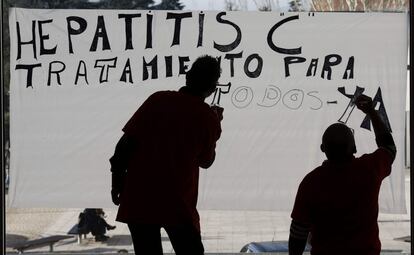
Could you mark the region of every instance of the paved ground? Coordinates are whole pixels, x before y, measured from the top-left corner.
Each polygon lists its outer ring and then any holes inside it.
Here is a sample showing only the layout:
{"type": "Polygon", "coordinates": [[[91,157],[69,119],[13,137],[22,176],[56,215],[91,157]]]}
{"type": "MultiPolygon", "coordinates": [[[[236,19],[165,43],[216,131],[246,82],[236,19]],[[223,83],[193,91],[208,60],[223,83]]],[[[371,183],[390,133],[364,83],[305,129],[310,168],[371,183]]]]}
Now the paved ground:
{"type": "MultiPolygon", "coordinates": [[[[204,245],[207,253],[228,253],[239,252],[245,243],[253,242],[278,240],[279,241],[287,241],[288,237],[290,220],[289,213],[252,211],[201,211],[202,235],[204,245]]],[[[65,235],[73,225],[77,222],[77,218],[82,209],[45,209],[41,208],[17,209],[7,208],[6,213],[6,238],[7,254],[14,253],[13,245],[24,241],[51,235],[65,235]]],[[[106,242],[95,242],[91,234],[79,245],[75,237],[61,241],[54,246],[55,252],[110,253],[115,253],[123,249],[132,252],[132,243],[126,225],[115,222],[116,209],[105,209],[108,223],[118,226],[115,230],[108,232],[110,239],[106,242]]],[[[409,253],[410,249],[410,243],[395,239],[410,235],[410,219],[409,214],[403,215],[394,215],[380,214],[379,220],[380,236],[383,246],[383,250],[399,250],[409,253]]],[[[163,231],[163,247],[165,252],[173,252],[167,236],[163,231]]],[[[37,252],[48,251],[48,246],[28,251],[29,252],[37,252]]],[[[405,186],[409,188],[409,181],[407,177],[405,186]]],[[[407,188],[407,201],[409,201],[409,193],[407,188]]]]}

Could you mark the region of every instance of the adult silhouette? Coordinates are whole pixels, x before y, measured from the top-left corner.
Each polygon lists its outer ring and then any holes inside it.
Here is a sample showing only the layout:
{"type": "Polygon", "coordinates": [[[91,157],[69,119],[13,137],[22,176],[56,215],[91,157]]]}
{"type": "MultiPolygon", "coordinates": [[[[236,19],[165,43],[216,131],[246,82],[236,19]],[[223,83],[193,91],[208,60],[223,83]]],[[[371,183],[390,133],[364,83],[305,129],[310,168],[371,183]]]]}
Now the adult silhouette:
{"type": "Polygon", "coordinates": [[[303,254],[303,252],[310,232],[311,255],[351,255],[379,255],[381,250],[377,220],[378,216],[378,198],[382,180],[391,173],[391,167],[396,154],[396,148],[391,134],[375,109],[371,98],[362,94],[355,101],[356,107],[369,116],[373,126],[378,148],[373,152],[357,158],[353,155],[356,151],[353,130],[340,123],[333,124],[326,129],[322,138],[321,150],[326,154],[327,160],[323,164],[312,171],[303,179],[299,187],[291,216],[292,220],[289,239],[289,255],[303,254]]]}
{"type": "Polygon", "coordinates": [[[123,128],[124,133],[116,146],[114,156],[110,159],[112,175],[112,199],[115,205],[119,205],[117,220],[128,224],[136,254],[163,254],[162,250],[160,229],[164,228],[168,235],[176,254],[205,254],[200,233],[199,215],[196,208],[198,192],[199,167],[206,168],[210,167],[215,159],[215,147],[221,133],[222,108],[206,104],[204,100],[215,91],[221,71],[219,62],[216,58],[206,55],[198,58],[186,75],[186,85],[177,91],[162,91],[154,93],[143,103],[123,128]]]}

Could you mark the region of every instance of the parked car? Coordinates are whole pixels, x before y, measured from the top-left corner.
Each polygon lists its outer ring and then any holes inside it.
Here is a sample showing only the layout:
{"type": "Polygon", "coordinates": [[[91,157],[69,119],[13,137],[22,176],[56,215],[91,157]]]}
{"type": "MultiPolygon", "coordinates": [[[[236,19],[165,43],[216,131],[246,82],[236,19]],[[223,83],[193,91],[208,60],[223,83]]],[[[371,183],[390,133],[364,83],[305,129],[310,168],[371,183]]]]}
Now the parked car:
{"type": "MultiPolygon", "coordinates": [[[[242,253],[252,253],[273,252],[288,252],[288,241],[268,241],[264,242],[252,242],[245,245],[243,247],[240,251],[242,253]]],[[[310,251],[310,247],[308,244],[305,249],[305,253],[310,251]]]]}

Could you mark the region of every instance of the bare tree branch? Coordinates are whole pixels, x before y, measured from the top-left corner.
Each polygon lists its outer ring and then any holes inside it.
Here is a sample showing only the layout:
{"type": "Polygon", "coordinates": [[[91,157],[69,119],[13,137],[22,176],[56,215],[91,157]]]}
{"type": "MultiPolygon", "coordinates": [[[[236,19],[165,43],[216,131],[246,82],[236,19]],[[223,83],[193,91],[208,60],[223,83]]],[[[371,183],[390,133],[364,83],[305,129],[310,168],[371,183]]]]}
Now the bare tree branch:
{"type": "Polygon", "coordinates": [[[363,11],[367,12],[368,11],[376,12],[381,11],[408,11],[408,0],[310,0],[311,11],[363,11]]]}

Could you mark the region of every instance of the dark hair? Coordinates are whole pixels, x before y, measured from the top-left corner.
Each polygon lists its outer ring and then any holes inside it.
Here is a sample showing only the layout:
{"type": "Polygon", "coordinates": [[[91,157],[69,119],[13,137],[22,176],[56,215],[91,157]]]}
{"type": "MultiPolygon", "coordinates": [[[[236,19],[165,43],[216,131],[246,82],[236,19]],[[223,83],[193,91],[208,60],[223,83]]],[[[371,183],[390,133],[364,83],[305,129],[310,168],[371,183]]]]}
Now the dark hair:
{"type": "Polygon", "coordinates": [[[322,139],[322,143],[321,147],[322,151],[326,153],[328,160],[332,160],[336,161],[343,160],[350,157],[354,153],[356,152],[356,149],[354,137],[352,130],[344,124],[340,123],[336,123],[329,126],[324,133],[322,139]]]}
{"type": "Polygon", "coordinates": [[[216,86],[221,73],[220,63],[218,59],[208,55],[203,55],[196,59],[191,68],[186,75],[186,86],[191,87],[194,91],[204,92],[214,90],[216,86]]]}

